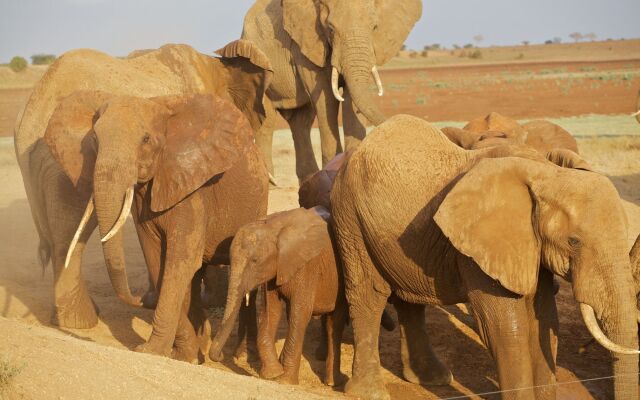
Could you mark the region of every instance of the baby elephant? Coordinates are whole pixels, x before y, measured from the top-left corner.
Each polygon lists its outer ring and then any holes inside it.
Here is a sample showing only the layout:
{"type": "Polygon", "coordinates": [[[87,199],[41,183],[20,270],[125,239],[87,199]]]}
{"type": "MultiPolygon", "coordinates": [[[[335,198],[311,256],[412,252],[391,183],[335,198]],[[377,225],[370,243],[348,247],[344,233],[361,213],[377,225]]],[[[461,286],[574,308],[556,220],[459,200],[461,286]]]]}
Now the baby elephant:
{"type": "Polygon", "coordinates": [[[336,258],[328,225],[329,213],[323,206],[310,209],[301,208],[273,214],[262,220],[245,225],[237,233],[231,245],[231,269],[226,307],[221,327],[212,344],[209,355],[215,361],[222,360],[222,349],[231,332],[245,295],[261,285],[266,285],[266,290],[259,290],[258,309],[258,351],[262,364],[260,376],[267,379],[276,379],[283,383],[297,384],[305,332],[312,315],[326,315],[327,349],[325,384],[335,385],[340,377],[340,348],[342,332],[347,316],[346,302],[340,265],[336,258]],[[275,338],[281,315],[281,298],[287,302],[288,332],[279,362],[275,347],[275,338]]]}

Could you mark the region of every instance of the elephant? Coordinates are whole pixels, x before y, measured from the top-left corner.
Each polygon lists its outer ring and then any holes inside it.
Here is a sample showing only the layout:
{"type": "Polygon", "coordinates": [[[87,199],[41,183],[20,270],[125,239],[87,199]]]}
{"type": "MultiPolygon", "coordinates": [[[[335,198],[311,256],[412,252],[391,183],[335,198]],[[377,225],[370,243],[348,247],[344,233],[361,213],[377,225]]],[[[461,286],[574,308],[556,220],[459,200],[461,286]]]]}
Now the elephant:
{"type": "Polygon", "coordinates": [[[331,209],[330,199],[330,195],[333,184],[338,171],[349,157],[352,151],[347,151],[337,155],[319,171],[304,180],[300,185],[298,192],[298,199],[300,207],[309,209],[317,206],[321,206],[327,209],[331,209]]]}
{"type": "MultiPolygon", "coordinates": [[[[153,319],[153,330],[147,342],[137,347],[137,351],[168,356],[191,362],[198,361],[198,352],[207,345],[198,342],[194,327],[206,326],[206,317],[191,306],[191,281],[198,298],[201,278],[197,273],[203,264],[225,264],[228,259],[231,239],[239,227],[266,215],[268,195],[268,174],[259,150],[253,142],[253,131],[246,117],[232,102],[210,94],[175,95],[150,98],[119,96],[97,91],[78,91],[63,99],[52,115],[44,137],[53,156],[72,183],[77,184],[92,175],[92,192],[74,239],[92,232],[97,224],[104,246],[115,246],[115,254],[105,251],[106,265],[124,265],[122,227],[131,209],[140,242],[153,284],[160,291],[153,319]]],[[[69,247],[69,254],[74,253],[75,239],[69,247]]]]}
{"type": "Polygon", "coordinates": [[[389,399],[381,377],[378,347],[378,320],[391,293],[406,304],[399,309],[400,328],[407,330],[409,356],[418,361],[414,373],[446,376],[450,373],[430,350],[428,336],[422,328],[425,304],[444,305],[471,302],[481,338],[495,360],[502,399],[555,399],[555,372],[558,320],[552,285],[554,274],[571,282],[584,321],[592,336],[613,354],[614,391],[616,400],[638,397],[638,344],[634,285],[628,254],[627,219],[618,194],[610,180],[594,172],[559,167],[527,147],[509,145],[469,151],[452,144],[444,134],[424,120],[400,114],[380,125],[361,144],[337,174],[330,198],[335,237],[343,265],[346,295],[354,331],[353,375],[345,387],[347,393],[369,399],[389,399]]]}
{"type": "Polygon", "coordinates": [[[443,128],[442,132],[452,141],[464,149],[475,149],[504,144],[519,144],[526,145],[544,154],[555,149],[567,149],[579,154],[577,143],[571,134],[559,126],[546,120],[534,120],[521,125],[515,121],[498,113],[492,112],[486,116],[475,119],[471,121],[461,129],[450,127],[443,128]]]}
{"type": "Polygon", "coordinates": [[[316,116],[320,132],[323,166],[342,150],[339,133],[338,114],[341,101],[346,150],[353,148],[364,138],[366,119],[377,126],[385,119],[368,90],[372,78],[376,83],[379,95],[383,95],[383,87],[377,69],[397,54],[409,33],[422,14],[422,2],[418,0],[257,0],[245,16],[242,37],[255,43],[271,60],[274,72],[272,81],[267,94],[272,107],[266,107],[267,119],[255,138],[265,157],[269,171],[273,174],[272,151],[273,129],[278,111],[287,121],[292,131],[296,156],[296,172],[300,182],[318,170],[310,139],[310,130],[316,116]],[[339,87],[342,83],[346,84],[341,95],[339,87]]]}
{"type": "MultiPolygon", "coordinates": [[[[49,119],[62,99],[78,90],[99,90],[117,95],[148,97],[176,94],[207,93],[223,97],[240,109],[249,121],[255,132],[266,117],[262,101],[272,73],[268,58],[248,41],[235,41],[225,47],[226,57],[218,58],[206,56],[185,45],[166,45],[157,50],[140,52],[126,59],[118,59],[93,50],[75,50],[64,54],[53,63],[38,84],[18,119],[14,132],[16,154],[21,171],[27,196],[39,238],[38,254],[43,270],[51,260],[54,277],[54,310],[52,323],[61,327],[85,329],[95,326],[98,321],[97,313],[81,274],[81,256],[91,232],[88,228],[77,240],[73,254],[68,251],[92,191],[93,171],[76,164],[78,181],[72,182],[52,156],[43,139],[49,119]]],[[[117,237],[103,245],[105,254],[113,263],[106,266],[116,294],[127,304],[139,306],[142,300],[131,293],[124,269],[124,260],[117,237]]],[[[145,306],[154,307],[153,285],[145,299],[145,306]]]]}
{"type": "Polygon", "coordinates": [[[217,362],[223,358],[222,349],[228,338],[245,295],[259,287],[264,287],[258,293],[258,350],[262,364],[260,374],[261,378],[276,379],[282,383],[297,384],[305,332],[312,315],[326,316],[327,353],[324,382],[332,386],[341,381],[340,366],[340,347],[343,328],[347,318],[346,303],[339,260],[336,259],[328,223],[330,216],[326,208],[319,206],[309,209],[300,208],[268,215],[265,219],[248,224],[239,229],[231,245],[231,267],[227,300],[222,324],[210,348],[210,358],[217,362]],[[289,328],[279,362],[275,347],[275,339],[282,311],[281,298],[287,303],[288,324],[289,328]]]}

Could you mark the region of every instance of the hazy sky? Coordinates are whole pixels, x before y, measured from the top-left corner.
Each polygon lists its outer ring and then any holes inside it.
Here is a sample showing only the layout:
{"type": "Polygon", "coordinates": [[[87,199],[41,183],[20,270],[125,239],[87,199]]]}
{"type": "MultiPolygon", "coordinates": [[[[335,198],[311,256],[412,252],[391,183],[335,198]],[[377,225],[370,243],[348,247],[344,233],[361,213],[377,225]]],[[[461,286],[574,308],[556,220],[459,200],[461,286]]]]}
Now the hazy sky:
{"type": "MultiPolygon", "coordinates": [[[[114,55],[125,55],[136,48],[154,48],[168,42],[189,44],[207,54],[239,36],[244,15],[253,0],[0,0],[0,62],[6,62],[15,55],[29,56],[38,53],[53,53],[58,55],[70,49],[82,47],[96,48],[114,55]]],[[[509,0],[423,0],[423,16],[407,40],[409,48],[421,49],[423,45],[437,43],[445,45],[472,43],[475,35],[484,35],[483,45],[520,43],[523,39],[538,44],[557,36],[568,42],[571,32],[595,33],[599,39],[616,38],[640,38],[640,0],[537,0],[533,1],[509,0]]]]}

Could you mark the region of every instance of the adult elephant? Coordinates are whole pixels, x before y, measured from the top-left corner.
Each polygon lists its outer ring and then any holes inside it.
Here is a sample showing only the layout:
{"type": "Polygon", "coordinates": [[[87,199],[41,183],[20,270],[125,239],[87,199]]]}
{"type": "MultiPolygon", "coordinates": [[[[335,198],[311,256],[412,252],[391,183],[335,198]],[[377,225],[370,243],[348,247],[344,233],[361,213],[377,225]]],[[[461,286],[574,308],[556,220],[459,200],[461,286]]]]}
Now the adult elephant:
{"type": "MultiPolygon", "coordinates": [[[[552,282],[554,274],[572,282],[574,295],[590,333],[605,347],[612,351],[615,399],[637,398],[638,363],[635,289],[628,254],[626,216],[615,188],[607,178],[593,172],[559,167],[528,148],[501,146],[468,152],[452,144],[439,130],[414,117],[396,116],[381,125],[360,145],[339,172],[330,197],[338,245],[344,265],[346,293],[354,329],[355,352],[352,377],[345,391],[366,398],[389,398],[380,375],[377,322],[390,294],[409,304],[451,304],[468,301],[472,304],[482,339],[495,359],[503,399],[555,399],[555,367],[558,321],[552,282]]],[[[426,332],[414,329],[414,336],[407,344],[417,350],[429,347],[426,332]]],[[[441,368],[428,354],[420,357],[433,363],[423,368],[441,368]]],[[[406,316],[399,312],[400,327],[406,326],[406,316]]]]}
{"type": "MultiPolygon", "coordinates": [[[[296,154],[296,172],[300,182],[318,170],[310,140],[310,130],[316,115],[320,131],[323,166],[342,150],[339,133],[338,119],[339,103],[345,101],[342,109],[346,150],[355,147],[365,136],[365,119],[378,126],[386,118],[375,104],[369,89],[371,78],[377,83],[379,96],[383,91],[376,67],[384,64],[398,52],[415,23],[421,17],[422,9],[421,0],[257,0],[245,17],[242,37],[256,43],[272,62],[274,77],[267,94],[273,105],[288,122],[292,132],[296,154]],[[341,95],[339,88],[341,78],[346,85],[341,95]]],[[[267,108],[267,120],[257,136],[256,141],[265,156],[269,170],[273,175],[272,152],[273,131],[276,115],[275,109],[267,108]]]]}
{"type": "MultiPolygon", "coordinates": [[[[53,324],[70,328],[89,328],[97,325],[97,313],[81,275],[81,259],[83,250],[92,230],[87,230],[77,238],[77,247],[67,256],[69,248],[93,189],[93,171],[80,164],[73,165],[78,179],[72,182],[52,156],[43,139],[49,119],[61,100],[78,90],[98,90],[115,95],[150,97],[174,94],[205,93],[219,96],[233,103],[248,119],[255,132],[266,117],[262,101],[272,73],[268,59],[248,41],[235,41],[224,47],[225,58],[215,58],[204,55],[185,45],[167,45],[153,51],[146,51],[123,60],[92,50],[77,50],[66,53],[55,62],[36,86],[17,123],[14,134],[16,155],[22,174],[27,196],[40,241],[38,249],[39,258],[43,268],[51,261],[54,275],[54,307],[53,324]]],[[[118,297],[126,303],[137,306],[141,304],[141,299],[131,293],[125,270],[121,233],[103,245],[110,280],[118,297]]],[[[86,123],[86,119],[71,120],[68,129],[86,123]]]]}

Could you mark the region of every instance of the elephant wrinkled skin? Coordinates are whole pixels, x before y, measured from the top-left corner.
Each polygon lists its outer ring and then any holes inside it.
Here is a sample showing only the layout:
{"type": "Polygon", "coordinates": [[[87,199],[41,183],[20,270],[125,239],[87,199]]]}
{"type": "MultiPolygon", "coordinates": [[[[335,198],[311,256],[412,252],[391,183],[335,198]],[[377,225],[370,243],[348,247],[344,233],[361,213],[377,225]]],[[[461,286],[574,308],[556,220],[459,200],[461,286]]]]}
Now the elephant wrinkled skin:
{"type": "MultiPolygon", "coordinates": [[[[628,253],[626,216],[614,185],[604,176],[588,171],[558,167],[533,150],[507,145],[468,152],[453,144],[438,130],[419,118],[399,115],[387,120],[365,139],[338,174],[330,197],[334,226],[345,275],[345,289],[354,330],[355,349],[352,379],[347,383],[346,392],[372,399],[389,398],[381,378],[378,348],[378,321],[388,297],[392,294],[411,304],[451,304],[470,301],[482,338],[497,364],[500,390],[530,388],[502,393],[504,399],[555,399],[555,367],[558,321],[552,286],[553,274],[572,282],[573,291],[589,330],[603,346],[616,351],[613,356],[614,391],[616,399],[636,398],[638,386],[636,299],[628,253]]],[[[408,344],[418,347],[429,342],[426,333],[418,333],[408,344]]]]}

